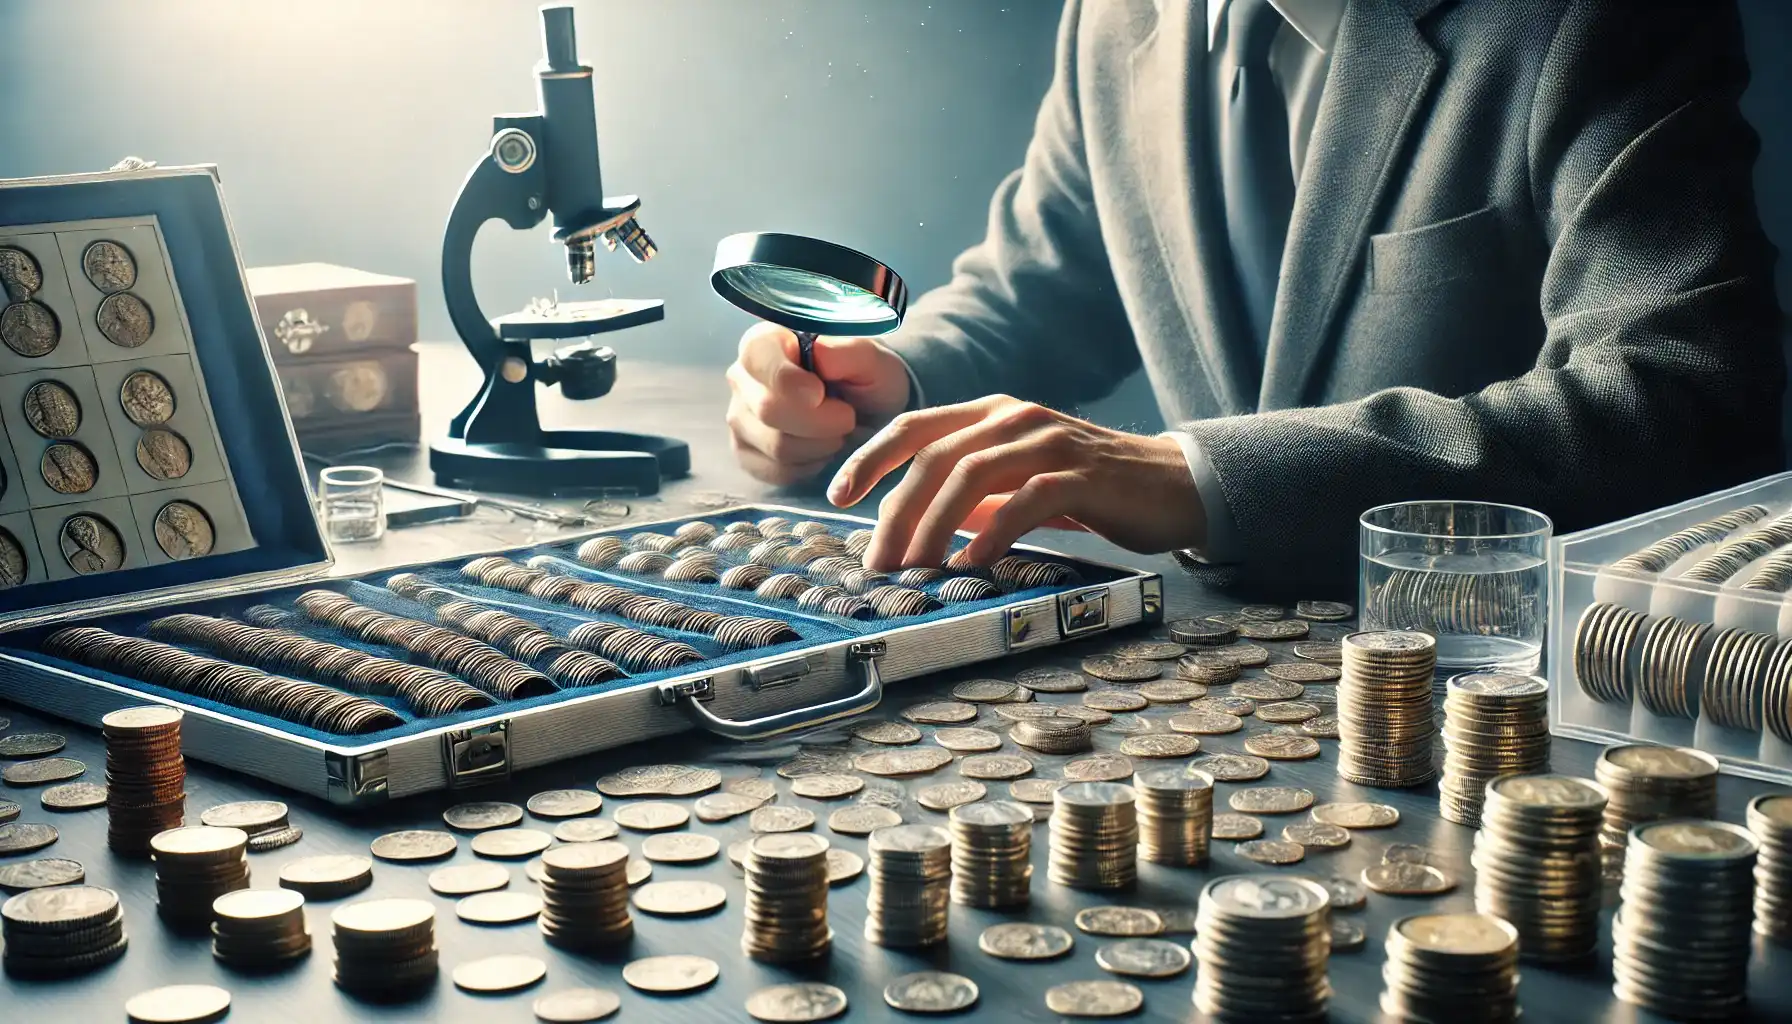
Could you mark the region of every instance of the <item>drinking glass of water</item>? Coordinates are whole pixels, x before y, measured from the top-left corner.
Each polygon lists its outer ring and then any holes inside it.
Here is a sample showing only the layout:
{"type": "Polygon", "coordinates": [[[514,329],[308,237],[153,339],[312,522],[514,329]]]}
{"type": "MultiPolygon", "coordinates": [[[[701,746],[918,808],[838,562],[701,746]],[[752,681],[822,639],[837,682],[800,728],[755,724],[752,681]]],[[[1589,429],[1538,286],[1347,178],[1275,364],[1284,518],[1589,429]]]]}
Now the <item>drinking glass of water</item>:
{"type": "Polygon", "coordinates": [[[378,468],[358,466],[343,466],[323,469],[319,477],[319,498],[326,535],[332,543],[370,542],[379,539],[385,531],[385,517],[383,505],[384,473],[378,468]]]}
{"type": "Polygon", "coordinates": [[[1425,501],[1383,505],[1360,516],[1360,620],[1363,629],[1413,629],[1435,636],[1439,677],[1465,669],[1483,668],[1528,673],[1536,671],[1547,625],[1547,549],[1554,525],[1540,512],[1510,505],[1460,501],[1425,501]]]}

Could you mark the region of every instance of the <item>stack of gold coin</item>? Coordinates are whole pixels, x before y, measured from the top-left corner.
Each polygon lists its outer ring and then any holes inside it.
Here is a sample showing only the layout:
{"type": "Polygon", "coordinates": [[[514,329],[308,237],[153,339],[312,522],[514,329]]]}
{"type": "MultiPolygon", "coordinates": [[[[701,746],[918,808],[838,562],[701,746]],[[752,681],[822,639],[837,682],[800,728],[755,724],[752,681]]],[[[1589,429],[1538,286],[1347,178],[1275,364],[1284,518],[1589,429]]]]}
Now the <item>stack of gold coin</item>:
{"type": "Polygon", "coordinates": [[[1746,829],[1716,821],[1678,819],[1638,825],[1630,834],[1620,908],[1613,921],[1613,991],[1617,998],[1670,1019],[1713,1019],[1738,1015],[1746,1002],[1757,845],[1746,829]]]}
{"type": "Polygon", "coordinates": [[[1712,756],[1697,749],[1638,744],[1607,747],[1595,761],[1595,778],[1606,790],[1609,797],[1599,843],[1604,854],[1604,877],[1613,884],[1622,880],[1630,831],[1638,824],[1671,818],[1715,818],[1719,764],[1712,756]]]}
{"type": "Polygon", "coordinates": [[[336,909],[331,916],[335,951],[334,978],[338,986],[355,995],[366,999],[395,999],[413,995],[436,980],[440,960],[435,941],[435,908],[428,902],[412,899],[377,899],[348,904],[336,909]]]}
{"type": "Polygon", "coordinates": [[[1523,957],[1543,961],[1573,960],[1590,953],[1598,939],[1601,896],[1598,838],[1607,798],[1602,788],[1587,780],[1554,774],[1505,776],[1488,784],[1480,831],[1476,834],[1471,862],[1476,870],[1475,901],[1477,910],[1509,921],[1518,933],[1523,957]]]}
{"type": "Polygon", "coordinates": [[[1440,815],[1447,820],[1472,827],[1479,826],[1486,783],[1503,775],[1547,772],[1550,758],[1547,681],[1537,676],[1478,671],[1455,676],[1448,681],[1442,736],[1446,751],[1439,788],[1440,815]]]}
{"type": "Polygon", "coordinates": [[[952,871],[952,837],[945,829],[930,825],[901,825],[878,829],[869,836],[867,870],[869,881],[865,930],[866,940],[885,947],[912,948],[937,944],[946,938],[952,871]]]}
{"type": "Polygon", "coordinates": [[[1331,993],[1326,971],[1331,949],[1330,898],[1326,889],[1313,879],[1261,874],[1228,876],[1208,883],[1201,893],[1196,918],[1194,951],[1199,967],[1193,998],[1196,1008],[1218,1021],[1316,1020],[1325,1018],[1331,993]]]}
{"type": "Polygon", "coordinates": [[[181,752],[181,712],[174,708],[151,706],[125,709],[107,714],[101,721],[107,752],[106,780],[107,784],[108,846],[118,855],[146,859],[150,854],[150,840],[158,833],[184,825],[184,762],[181,752]]]}
{"type": "MultiPolygon", "coordinates": [[[[119,897],[112,890],[86,885],[60,885],[21,892],[0,905],[0,936],[4,941],[3,963],[6,974],[20,978],[57,978],[87,973],[114,962],[124,954],[128,944],[119,897]]],[[[21,1006],[12,1012],[25,1013],[21,1006]]]]}
{"type": "Polygon", "coordinates": [[[1114,889],[1131,887],[1136,881],[1137,848],[1139,837],[1135,792],[1131,786],[1109,782],[1080,782],[1061,787],[1053,795],[1053,811],[1050,824],[1049,877],[1055,883],[1083,889],[1114,889]]]}
{"type": "Polygon", "coordinates": [[[312,946],[303,911],[305,901],[300,892],[280,888],[267,890],[243,889],[221,896],[213,903],[212,952],[217,960],[230,966],[251,969],[267,969],[286,965],[308,955],[312,946]]]}
{"type": "Polygon", "coordinates": [[[1088,721],[1067,717],[1022,718],[1014,723],[1010,735],[1016,744],[1041,753],[1054,754],[1067,754],[1089,750],[1092,745],[1092,726],[1088,721]]]}
{"type": "Polygon", "coordinates": [[[1746,823],[1758,843],[1754,929],[1773,941],[1785,945],[1792,945],[1792,794],[1766,794],[1751,801],[1747,809],[1746,823]]]}
{"type": "Polygon", "coordinates": [[[1434,777],[1433,742],[1436,730],[1432,706],[1436,640],[1428,634],[1409,631],[1369,631],[1350,634],[1342,641],[1342,677],[1337,687],[1339,730],[1338,775],[1352,782],[1379,787],[1410,787],[1428,782],[1434,777]]]}
{"type": "Polygon", "coordinates": [[[629,911],[628,864],[630,853],[625,845],[612,841],[571,843],[542,853],[542,907],[537,926],[549,944],[576,951],[611,947],[627,941],[633,934],[632,918],[629,911]]]}
{"type": "Polygon", "coordinates": [[[250,872],[247,857],[248,834],[240,829],[193,826],[173,829],[158,834],[150,841],[156,870],[156,883],[159,915],[172,929],[197,931],[208,930],[213,922],[213,903],[228,892],[249,888],[250,872]]]}
{"type": "Polygon", "coordinates": [[[818,958],[831,948],[832,935],[827,912],[829,842],[824,837],[804,832],[761,834],[748,843],[742,862],[746,887],[745,926],[742,941],[743,952],[753,959],[774,963],[798,962],[818,958]]]}
{"type": "Polygon", "coordinates": [[[1409,916],[1398,920],[1390,927],[1385,945],[1387,956],[1383,969],[1385,987],[1379,1000],[1382,1012],[1392,1018],[1422,1024],[1507,1024],[1518,1019],[1518,934],[1511,924],[1497,917],[1478,913],[1444,913],[1409,916]]]}
{"type": "Polygon", "coordinates": [[[952,836],[951,859],[952,872],[951,899],[964,907],[1007,908],[1027,905],[1030,899],[1031,859],[1031,829],[1035,819],[1031,807],[1011,801],[982,801],[953,807],[949,815],[952,836]]]}
{"type": "Polygon", "coordinates": [[[1152,863],[1181,866],[1201,865],[1207,862],[1212,828],[1212,799],[1214,779],[1207,773],[1191,767],[1166,766],[1142,770],[1133,776],[1132,785],[1136,793],[1139,834],[1138,857],[1152,863]]]}

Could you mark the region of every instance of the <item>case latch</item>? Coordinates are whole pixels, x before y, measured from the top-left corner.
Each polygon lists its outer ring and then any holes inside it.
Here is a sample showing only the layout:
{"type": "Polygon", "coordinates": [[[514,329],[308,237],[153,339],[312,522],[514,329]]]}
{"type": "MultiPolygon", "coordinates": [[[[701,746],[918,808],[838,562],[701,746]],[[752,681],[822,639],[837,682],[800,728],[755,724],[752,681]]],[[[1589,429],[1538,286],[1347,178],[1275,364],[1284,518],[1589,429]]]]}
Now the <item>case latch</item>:
{"type": "Polygon", "coordinates": [[[506,780],[510,774],[510,763],[508,755],[508,722],[498,722],[493,724],[447,732],[442,737],[444,762],[449,788],[462,788],[506,780]]]}
{"type": "Polygon", "coordinates": [[[659,701],[662,706],[676,705],[683,697],[698,701],[710,701],[715,697],[713,682],[709,677],[673,683],[663,684],[658,688],[659,701]]]}
{"type": "Polygon", "coordinates": [[[1061,635],[1067,638],[1102,630],[1107,626],[1109,592],[1105,585],[1062,594],[1058,598],[1061,635]]]}
{"type": "Polygon", "coordinates": [[[746,672],[746,680],[749,686],[756,690],[762,690],[796,682],[809,674],[810,666],[807,656],[799,655],[766,664],[750,667],[746,672]]]}

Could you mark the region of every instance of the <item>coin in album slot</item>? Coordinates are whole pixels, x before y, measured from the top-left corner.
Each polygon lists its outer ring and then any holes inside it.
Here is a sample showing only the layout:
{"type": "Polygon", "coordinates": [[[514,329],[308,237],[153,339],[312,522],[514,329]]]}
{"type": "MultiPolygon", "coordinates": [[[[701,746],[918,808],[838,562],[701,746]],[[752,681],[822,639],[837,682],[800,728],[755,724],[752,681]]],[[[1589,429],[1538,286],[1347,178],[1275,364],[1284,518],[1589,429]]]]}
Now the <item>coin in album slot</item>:
{"type": "Polygon", "coordinates": [[[47,447],[40,459],[40,473],[46,485],[59,494],[79,494],[91,490],[98,481],[98,467],[91,453],[77,442],[61,442],[47,447]]]}
{"type": "Polygon", "coordinates": [[[979,936],[978,947],[988,955],[1007,960],[1041,960],[1054,959],[1068,954],[1074,946],[1074,936],[1061,927],[1023,922],[1008,922],[987,927],[979,936]]]}
{"type": "Polygon", "coordinates": [[[460,897],[507,888],[510,880],[509,870],[501,865],[481,862],[443,867],[432,871],[426,880],[429,888],[438,895],[454,897],[460,897]]]}
{"type": "Polygon", "coordinates": [[[1351,618],[1355,613],[1354,607],[1346,603],[1317,600],[1304,600],[1297,602],[1294,612],[1297,617],[1314,621],[1327,622],[1343,621],[1351,618]]]}
{"type": "Polygon", "coordinates": [[[66,747],[66,737],[52,733],[21,733],[0,737],[0,759],[21,759],[41,757],[57,753],[66,747]]]}
{"type": "Polygon", "coordinates": [[[1154,733],[1126,737],[1119,746],[1119,753],[1131,757],[1164,759],[1186,757],[1199,751],[1202,743],[1196,736],[1179,733],[1154,733]]]}
{"type": "Polygon", "coordinates": [[[1321,751],[1317,739],[1304,735],[1293,735],[1274,733],[1259,733],[1247,737],[1243,743],[1246,751],[1259,757],[1275,760],[1305,760],[1317,757],[1321,751]]]}
{"type": "Polygon", "coordinates": [[[1299,728],[1302,733],[1316,738],[1329,739],[1340,739],[1339,722],[1338,716],[1334,714],[1324,714],[1299,723],[1299,728]]]}
{"type": "Polygon", "coordinates": [[[1148,700],[1136,692],[1114,688],[1104,688],[1084,693],[1081,699],[1083,706],[1111,713],[1127,713],[1141,710],[1148,706],[1148,700]]]}
{"type": "Polygon", "coordinates": [[[176,400],[171,386],[157,373],[147,370],[137,370],[126,376],[120,386],[119,402],[128,419],[137,427],[150,427],[165,423],[175,412],[176,400]]]}
{"type": "Polygon", "coordinates": [[[133,287],[137,280],[137,266],[134,258],[128,249],[119,242],[103,239],[91,243],[82,251],[82,271],[94,288],[106,294],[125,291],[133,287]]]}
{"type": "Polygon", "coordinates": [[[0,246],[0,292],[8,302],[24,302],[43,287],[43,279],[41,266],[29,251],[13,246],[0,246]]]}
{"type": "Polygon", "coordinates": [[[515,826],[523,820],[523,809],[514,803],[486,801],[459,804],[442,811],[443,820],[450,828],[463,832],[477,832],[515,826]]]}
{"type": "Polygon", "coordinates": [[[1056,666],[1037,666],[1017,671],[1014,682],[1035,693],[1061,693],[1080,692],[1088,688],[1087,678],[1081,673],[1073,669],[1056,666]]]}
{"type": "Polygon", "coordinates": [[[23,761],[8,765],[0,773],[0,778],[10,785],[19,786],[40,785],[77,778],[85,773],[86,767],[82,761],[64,757],[53,757],[37,760],[23,761]]]}
{"type": "MultiPolygon", "coordinates": [[[[23,548],[12,534],[4,528],[0,528],[0,589],[10,588],[24,582],[28,574],[28,562],[23,548]]],[[[5,471],[0,469],[0,495],[5,492],[5,471]]]]}
{"type": "Polygon", "coordinates": [[[61,325],[55,314],[48,306],[36,301],[17,301],[0,310],[0,341],[18,355],[29,358],[37,358],[50,354],[57,346],[61,336],[61,325]]]}
{"type": "Polygon", "coordinates": [[[619,827],[613,821],[595,818],[576,818],[559,822],[555,827],[553,834],[554,838],[565,843],[577,843],[600,842],[615,838],[619,833],[619,827]]]}
{"type": "Polygon", "coordinates": [[[896,811],[887,807],[859,804],[838,809],[830,814],[827,823],[829,830],[838,834],[864,836],[880,828],[891,827],[902,824],[902,816],[896,811]]]}
{"type": "Polygon", "coordinates": [[[710,913],[726,905],[727,893],[723,887],[711,882],[696,880],[648,883],[636,890],[632,897],[633,906],[642,912],[658,916],[679,917],[710,913]]]}
{"type": "Polygon", "coordinates": [[[608,1018],[620,1010],[621,998],[615,991],[596,988],[577,988],[553,992],[536,999],[532,1005],[532,1011],[537,1019],[548,1024],[588,1024],[608,1018]]]}
{"type": "Polygon", "coordinates": [[[814,812],[802,808],[774,805],[767,805],[754,810],[749,817],[749,826],[753,832],[761,834],[801,831],[812,828],[815,822],[814,812]]]}
{"type": "Polygon", "coordinates": [[[808,799],[826,800],[839,799],[858,792],[864,788],[864,780],[857,776],[838,773],[824,773],[797,777],[790,782],[792,795],[808,799]]]}
{"type": "Polygon", "coordinates": [[[155,318],[153,311],[140,297],[127,292],[120,292],[109,296],[101,301],[95,315],[96,324],[104,338],[118,347],[132,349],[140,347],[148,341],[154,332],[155,318]]]}
{"type": "Polygon", "coordinates": [[[775,1024],[800,1024],[831,1019],[845,1013],[848,1003],[847,996],[842,990],[830,985],[812,982],[775,985],[760,989],[750,994],[745,1003],[746,1012],[754,1019],[775,1024]]]}
{"type": "Polygon", "coordinates": [[[44,437],[55,440],[66,440],[73,437],[80,428],[82,420],[82,408],[76,395],[65,385],[58,381],[45,379],[31,385],[24,394],[22,403],[25,420],[32,430],[44,437]]]}
{"type": "Polygon", "coordinates": [[[231,998],[228,991],[211,985],[181,984],[167,986],[140,993],[126,1002],[125,1011],[130,1024],[206,1024],[224,1019],[230,1010],[231,998]]]}
{"type": "Polygon", "coordinates": [[[1128,937],[1153,936],[1163,933],[1163,922],[1154,910],[1119,906],[1098,906],[1083,909],[1075,915],[1074,923],[1079,930],[1088,934],[1107,937],[1128,937]]]}
{"type": "Polygon", "coordinates": [[[181,435],[164,427],[154,427],[145,430],[138,439],[135,450],[136,462],[145,473],[156,480],[172,480],[184,477],[191,469],[192,453],[189,444],[181,435]]]}
{"type": "Polygon", "coordinates": [[[865,721],[851,726],[850,733],[857,738],[869,742],[885,745],[904,745],[918,742],[922,736],[921,730],[906,722],[886,721],[865,721]]]}
{"type": "Polygon", "coordinates": [[[158,512],[154,521],[153,532],[159,548],[171,559],[179,560],[207,555],[213,551],[216,540],[215,530],[207,514],[196,504],[181,499],[165,504],[158,512]]]}
{"type": "Polygon", "coordinates": [[[543,898],[531,893],[500,891],[486,891],[465,896],[457,901],[455,911],[458,918],[466,923],[497,926],[521,923],[535,918],[542,912],[543,898]]]}
{"type": "Polygon", "coordinates": [[[1255,640],[1284,641],[1304,639],[1310,634],[1310,627],[1307,621],[1299,619],[1285,619],[1270,621],[1247,620],[1238,624],[1237,628],[1240,635],[1245,638],[1255,640]]]}
{"type": "Polygon", "coordinates": [[[663,995],[689,992],[708,987],[720,976],[719,964],[705,957],[682,954],[672,954],[634,960],[625,965],[622,971],[623,980],[631,987],[644,992],[663,995]]]}
{"type": "Polygon", "coordinates": [[[715,858],[720,851],[720,842],[712,836],[689,833],[667,833],[648,836],[641,843],[640,852],[646,860],[657,863],[684,864],[700,863],[715,858]]]}
{"type": "Polygon", "coordinates": [[[1305,848],[1327,850],[1344,848],[1350,845],[1351,833],[1343,827],[1312,822],[1290,824],[1284,828],[1282,836],[1285,841],[1301,844],[1305,848]]]}
{"type": "Polygon", "coordinates": [[[495,994],[519,991],[540,983],[546,976],[546,965],[537,958],[520,955],[499,955],[459,964],[451,974],[455,986],[464,991],[482,994],[495,994]]]}
{"type": "Polygon", "coordinates": [[[925,702],[907,707],[900,712],[902,716],[912,722],[923,724],[957,724],[969,721],[976,717],[978,711],[974,705],[962,701],[952,700],[925,702]]]}
{"type": "Polygon", "coordinates": [[[934,734],[934,740],[942,747],[955,753],[980,753],[998,750],[1003,743],[999,734],[985,729],[970,727],[938,728],[934,734]]]}
{"type": "Polygon", "coordinates": [[[975,982],[964,976],[945,972],[928,970],[900,976],[885,987],[883,994],[886,1003],[894,1009],[910,1014],[949,1014],[966,1010],[977,1003],[980,993],[975,982]]]}
{"type": "Polygon", "coordinates": [[[1377,893],[1400,896],[1436,896],[1455,889],[1455,880],[1433,865],[1385,862],[1363,870],[1361,878],[1364,885],[1377,893]]]}
{"type": "Polygon", "coordinates": [[[407,862],[428,861],[444,859],[454,854],[458,844],[456,838],[449,833],[435,830],[404,830],[383,835],[372,841],[370,849],[374,857],[393,862],[407,862]]]}
{"type": "Polygon", "coordinates": [[[1164,667],[1154,661],[1123,658],[1107,655],[1098,655],[1084,659],[1080,666],[1085,674],[1110,682],[1142,682],[1160,677],[1164,667]]]}
{"type": "Polygon", "coordinates": [[[1116,1017],[1135,1013],[1143,1004],[1143,992],[1132,984],[1110,981],[1087,980],[1062,983],[1047,989],[1045,996],[1046,1007],[1050,1012],[1069,1017],[1116,1017]]]}
{"type": "Polygon", "coordinates": [[[988,781],[1002,781],[1018,779],[1034,771],[1034,763],[1026,757],[1006,754],[983,754],[966,757],[959,766],[960,773],[964,778],[988,781]]]}
{"type": "Polygon", "coordinates": [[[1400,820],[1400,812],[1390,805],[1365,802],[1337,802],[1317,805],[1309,812],[1313,820],[1354,830],[1388,828],[1398,824],[1400,820]]]}
{"type": "Polygon", "coordinates": [[[528,812],[538,818],[555,819],[582,817],[599,813],[603,805],[602,796],[593,790],[569,789],[543,791],[530,797],[526,805],[528,812]]]}

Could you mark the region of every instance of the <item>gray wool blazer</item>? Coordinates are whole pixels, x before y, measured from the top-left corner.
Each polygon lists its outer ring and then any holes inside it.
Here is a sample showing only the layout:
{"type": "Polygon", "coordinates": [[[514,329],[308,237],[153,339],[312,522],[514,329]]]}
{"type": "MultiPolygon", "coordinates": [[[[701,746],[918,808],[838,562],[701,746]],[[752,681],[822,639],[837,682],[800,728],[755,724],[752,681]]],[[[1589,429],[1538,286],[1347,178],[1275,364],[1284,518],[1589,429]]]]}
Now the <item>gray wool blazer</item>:
{"type": "Polygon", "coordinates": [[[1771,272],[1776,253],[1759,226],[1750,178],[1758,141],[1737,108],[1748,75],[1732,0],[1349,0],[1297,195],[1263,373],[1230,280],[1221,200],[1205,149],[1204,5],[1194,0],[1066,0],[1053,75],[1024,163],[995,192],[986,239],[955,261],[953,281],[919,299],[893,342],[933,405],[1001,392],[1061,407],[1103,396],[1142,363],[1166,419],[1202,445],[1234,521],[1242,560],[1224,567],[1187,563],[1211,582],[1289,597],[1354,593],[1357,515],[1378,503],[1432,498],[1495,500],[1539,508],[1564,532],[1607,521],[1780,469],[1780,408],[1785,372],[1771,272]]]}

